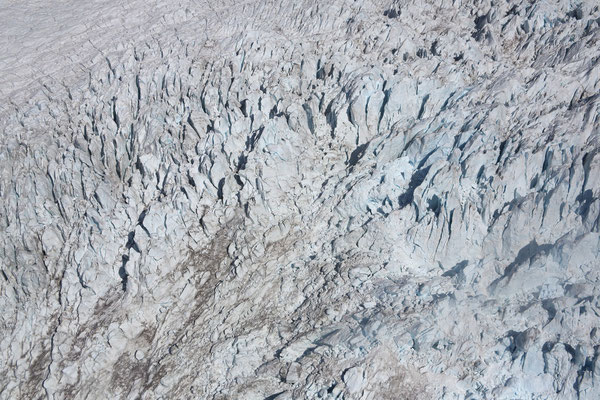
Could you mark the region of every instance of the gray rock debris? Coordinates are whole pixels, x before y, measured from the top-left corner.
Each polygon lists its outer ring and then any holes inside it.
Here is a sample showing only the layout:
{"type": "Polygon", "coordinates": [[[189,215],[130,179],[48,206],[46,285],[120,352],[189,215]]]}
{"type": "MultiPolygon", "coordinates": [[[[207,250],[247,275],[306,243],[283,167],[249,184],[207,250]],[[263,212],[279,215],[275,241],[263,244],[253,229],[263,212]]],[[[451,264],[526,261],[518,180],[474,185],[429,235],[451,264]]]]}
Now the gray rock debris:
{"type": "Polygon", "coordinates": [[[339,398],[532,399],[599,398],[599,359],[600,142],[600,10],[595,1],[348,1],[144,2],[133,0],[125,6],[106,1],[65,9],[37,1],[5,7],[0,13],[3,23],[1,73],[0,220],[1,308],[0,399],[142,399],[233,398],[254,399],[339,398]]]}

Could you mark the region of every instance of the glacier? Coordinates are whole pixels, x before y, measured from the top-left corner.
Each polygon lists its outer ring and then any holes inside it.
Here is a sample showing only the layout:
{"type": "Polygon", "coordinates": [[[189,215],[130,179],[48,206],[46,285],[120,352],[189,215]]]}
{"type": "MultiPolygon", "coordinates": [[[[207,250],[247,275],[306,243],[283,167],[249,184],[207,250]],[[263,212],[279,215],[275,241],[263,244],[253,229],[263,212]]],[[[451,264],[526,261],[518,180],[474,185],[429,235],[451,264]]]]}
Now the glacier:
{"type": "Polygon", "coordinates": [[[594,399],[600,397],[600,155],[600,5],[594,0],[387,0],[143,1],[31,2],[1,4],[0,107],[0,308],[0,399],[594,399]]]}

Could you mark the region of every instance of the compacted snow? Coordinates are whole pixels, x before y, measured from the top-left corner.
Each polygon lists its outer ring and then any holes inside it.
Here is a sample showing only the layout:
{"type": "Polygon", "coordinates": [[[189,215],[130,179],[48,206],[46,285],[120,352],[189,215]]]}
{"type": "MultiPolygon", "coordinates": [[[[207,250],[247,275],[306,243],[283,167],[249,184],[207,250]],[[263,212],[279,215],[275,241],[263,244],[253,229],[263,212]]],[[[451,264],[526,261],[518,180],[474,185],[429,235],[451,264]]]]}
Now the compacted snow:
{"type": "Polygon", "coordinates": [[[428,0],[126,1],[29,1],[0,3],[0,309],[0,399],[594,399],[600,397],[600,7],[595,0],[469,1],[428,0]]]}

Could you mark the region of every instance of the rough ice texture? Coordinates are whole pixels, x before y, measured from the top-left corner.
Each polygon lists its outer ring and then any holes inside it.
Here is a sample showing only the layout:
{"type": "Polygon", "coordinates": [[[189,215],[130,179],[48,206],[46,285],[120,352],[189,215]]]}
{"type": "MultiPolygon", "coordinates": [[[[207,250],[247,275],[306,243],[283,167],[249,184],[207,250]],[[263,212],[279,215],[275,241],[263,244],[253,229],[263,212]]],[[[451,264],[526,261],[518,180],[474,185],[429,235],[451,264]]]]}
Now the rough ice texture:
{"type": "Polygon", "coordinates": [[[596,1],[322,0],[37,2],[32,0],[1,5],[0,106],[0,398],[5,399],[464,399],[594,399],[600,397],[600,257],[600,95],[600,11],[596,1]]]}

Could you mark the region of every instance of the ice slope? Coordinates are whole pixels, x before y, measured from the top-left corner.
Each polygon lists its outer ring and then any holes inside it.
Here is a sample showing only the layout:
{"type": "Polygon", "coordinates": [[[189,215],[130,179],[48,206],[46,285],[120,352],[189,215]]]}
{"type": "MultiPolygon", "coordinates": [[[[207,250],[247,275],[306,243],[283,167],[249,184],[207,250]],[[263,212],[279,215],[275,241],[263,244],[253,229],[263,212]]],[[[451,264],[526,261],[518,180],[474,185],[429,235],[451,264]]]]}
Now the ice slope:
{"type": "Polygon", "coordinates": [[[0,243],[0,350],[0,399],[295,399],[299,398],[350,399],[592,399],[600,396],[599,268],[600,174],[600,10],[595,1],[276,1],[80,2],[72,1],[3,3],[0,67],[0,243]]]}

